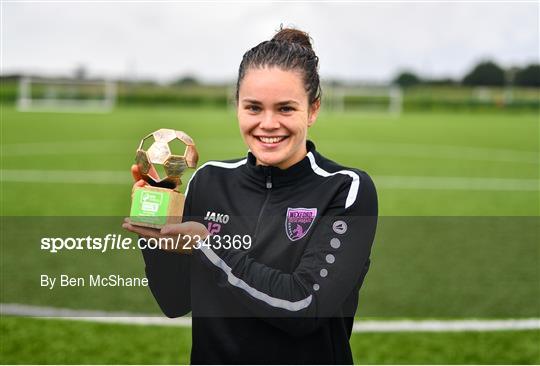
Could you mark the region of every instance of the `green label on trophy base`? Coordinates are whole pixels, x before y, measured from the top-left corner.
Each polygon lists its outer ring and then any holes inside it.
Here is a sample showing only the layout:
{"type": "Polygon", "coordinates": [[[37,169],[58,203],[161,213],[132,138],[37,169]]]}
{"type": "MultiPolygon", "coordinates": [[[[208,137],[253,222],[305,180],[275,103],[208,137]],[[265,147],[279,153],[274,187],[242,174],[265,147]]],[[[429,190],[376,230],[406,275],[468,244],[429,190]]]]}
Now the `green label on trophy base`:
{"type": "Polygon", "coordinates": [[[130,214],[132,221],[136,221],[160,225],[165,225],[169,202],[169,194],[164,191],[156,191],[144,189],[138,189],[134,191],[133,203],[130,214]]]}
{"type": "Polygon", "coordinates": [[[160,228],[168,223],[179,222],[183,207],[183,195],[173,190],[148,186],[144,187],[135,188],[133,195],[130,216],[131,224],[148,227],[160,228]]]}

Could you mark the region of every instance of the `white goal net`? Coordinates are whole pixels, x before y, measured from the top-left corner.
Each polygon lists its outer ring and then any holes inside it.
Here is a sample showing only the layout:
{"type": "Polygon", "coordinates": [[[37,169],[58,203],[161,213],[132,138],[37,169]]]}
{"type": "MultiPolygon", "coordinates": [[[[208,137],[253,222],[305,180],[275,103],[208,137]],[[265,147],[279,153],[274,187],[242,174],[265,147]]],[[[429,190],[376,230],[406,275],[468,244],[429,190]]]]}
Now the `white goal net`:
{"type": "Polygon", "coordinates": [[[323,102],[328,110],[335,112],[353,111],[372,115],[376,114],[398,116],[402,114],[403,96],[401,88],[393,86],[367,85],[365,86],[323,86],[323,102]]]}
{"type": "Polygon", "coordinates": [[[22,77],[19,82],[17,105],[18,111],[61,112],[92,113],[103,113],[110,112],[115,105],[116,97],[116,85],[113,81],[107,80],[97,80],[53,79],[22,77]]]}

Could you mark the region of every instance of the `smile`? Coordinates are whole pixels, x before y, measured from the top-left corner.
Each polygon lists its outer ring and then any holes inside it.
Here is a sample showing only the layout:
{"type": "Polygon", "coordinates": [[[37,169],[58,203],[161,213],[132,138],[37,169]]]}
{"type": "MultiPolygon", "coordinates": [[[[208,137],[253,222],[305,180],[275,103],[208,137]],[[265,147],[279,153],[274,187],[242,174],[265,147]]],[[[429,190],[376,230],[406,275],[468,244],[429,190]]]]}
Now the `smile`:
{"type": "Polygon", "coordinates": [[[288,137],[289,136],[280,136],[272,137],[260,136],[256,136],[257,139],[262,142],[266,144],[276,144],[282,141],[288,137]]]}

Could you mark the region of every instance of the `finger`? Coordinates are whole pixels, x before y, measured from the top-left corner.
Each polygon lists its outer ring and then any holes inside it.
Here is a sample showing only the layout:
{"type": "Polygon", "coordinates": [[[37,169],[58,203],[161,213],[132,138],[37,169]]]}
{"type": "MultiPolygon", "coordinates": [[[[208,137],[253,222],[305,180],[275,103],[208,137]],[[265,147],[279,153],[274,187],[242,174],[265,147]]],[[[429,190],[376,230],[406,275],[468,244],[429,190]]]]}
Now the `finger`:
{"type": "Polygon", "coordinates": [[[134,164],[131,167],[131,173],[135,181],[138,181],[142,179],[142,176],[139,170],[138,165],[134,164]]]}
{"type": "Polygon", "coordinates": [[[161,234],[164,235],[174,235],[183,234],[187,233],[187,224],[186,226],[184,222],[180,224],[168,224],[164,226],[161,230],[161,234]]]}
{"type": "Polygon", "coordinates": [[[134,187],[143,187],[147,185],[147,182],[141,179],[142,180],[139,180],[134,183],[134,187]]]}
{"type": "Polygon", "coordinates": [[[163,237],[158,229],[155,229],[149,228],[133,225],[129,223],[125,223],[121,226],[125,229],[140,235],[146,238],[159,238],[163,237]]]}
{"type": "Polygon", "coordinates": [[[140,232],[140,228],[134,225],[128,224],[130,223],[123,223],[122,226],[123,229],[133,232],[137,234],[142,235],[140,232]]]}

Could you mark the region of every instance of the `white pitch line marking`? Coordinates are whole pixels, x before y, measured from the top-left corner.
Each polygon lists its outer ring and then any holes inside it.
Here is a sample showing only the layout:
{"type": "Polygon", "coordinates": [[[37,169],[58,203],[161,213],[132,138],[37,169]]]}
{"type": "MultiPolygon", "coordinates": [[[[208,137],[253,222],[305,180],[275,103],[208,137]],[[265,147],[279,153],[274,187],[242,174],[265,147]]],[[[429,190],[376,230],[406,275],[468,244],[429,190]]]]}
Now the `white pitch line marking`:
{"type": "Polygon", "coordinates": [[[114,312],[90,310],[80,310],[61,308],[47,307],[19,304],[2,303],[0,306],[0,314],[5,315],[35,317],[51,319],[84,321],[102,323],[141,325],[181,326],[187,327],[191,327],[191,317],[181,317],[173,319],[167,318],[159,314],[142,314],[126,312],[114,312]]]}
{"type": "Polygon", "coordinates": [[[540,181],[536,179],[493,178],[477,177],[447,177],[425,176],[374,176],[373,179],[377,187],[388,189],[415,189],[438,190],[463,190],[486,191],[540,191],[540,181]]]}
{"type": "Polygon", "coordinates": [[[129,185],[132,180],[129,171],[123,172],[124,171],[69,170],[12,170],[5,169],[0,171],[0,181],[5,182],[32,183],[38,181],[41,183],[57,183],[80,184],[120,184],[129,185]]]}
{"type": "MultiPolygon", "coordinates": [[[[406,176],[372,176],[378,189],[414,189],[437,190],[459,190],[482,191],[540,191],[540,181],[536,179],[469,177],[406,176]]],[[[91,184],[130,185],[132,180],[130,172],[99,170],[27,170],[5,169],[0,171],[0,182],[31,183],[37,182],[44,183],[91,184]]]]}
{"type": "Polygon", "coordinates": [[[2,153],[4,157],[61,155],[72,154],[70,155],[100,154],[123,153],[129,146],[133,145],[133,141],[127,140],[82,140],[78,141],[66,141],[44,142],[15,143],[11,144],[6,144],[2,146],[2,153]]]}
{"type": "MultiPolygon", "coordinates": [[[[334,147],[334,151],[339,150],[346,153],[354,152],[354,156],[363,155],[390,156],[403,157],[479,161],[507,162],[511,163],[540,164],[538,152],[533,151],[498,148],[446,145],[393,143],[364,141],[358,142],[328,140],[324,143],[334,147]]],[[[121,153],[134,143],[130,140],[82,140],[78,141],[58,141],[3,144],[2,153],[5,157],[16,156],[34,156],[74,154],[72,155],[121,153]]],[[[207,142],[213,142],[217,139],[207,139],[207,142]]],[[[235,138],[230,140],[234,143],[238,142],[235,138]]]]}
{"type": "Polygon", "coordinates": [[[537,165],[540,163],[538,152],[534,151],[524,151],[508,149],[487,148],[475,147],[443,145],[411,144],[374,142],[353,142],[333,141],[334,153],[338,150],[342,153],[352,154],[354,152],[355,156],[363,155],[390,156],[418,158],[441,159],[475,161],[486,161],[516,163],[534,164],[537,165]]]}
{"type": "Polygon", "coordinates": [[[463,320],[409,320],[387,321],[359,321],[354,323],[353,328],[353,332],[453,332],[476,331],[493,331],[516,330],[529,330],[540,329],[540,319],[536,318],[528,318],[526,319],[512,319],[490,320],[471,319],[463,320]]]}
{"type": "MultiPolygon", "coordinates": [[[[488,320],[473,319],[463,320],[387,320],[365,321],[354,321],[353,332],[358,333],[387,332],[454,332],[477,331],[539,330],[540,328],[540,318],[527,318],[525,319],[510,319],[488,320]]],[[[0,311],[1,315],[24,316],[63,320],[72,320],[103,323],[138,325],[148,325],[190,327],[192,323],[190,317],[183,317],[172,319],[157,315],[141,314],[122,312],[113,312],[67,309],[16,304],[0,304],[0,311]]]]}

